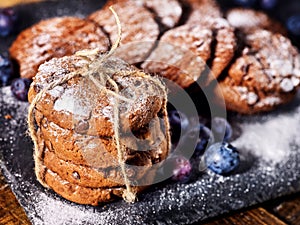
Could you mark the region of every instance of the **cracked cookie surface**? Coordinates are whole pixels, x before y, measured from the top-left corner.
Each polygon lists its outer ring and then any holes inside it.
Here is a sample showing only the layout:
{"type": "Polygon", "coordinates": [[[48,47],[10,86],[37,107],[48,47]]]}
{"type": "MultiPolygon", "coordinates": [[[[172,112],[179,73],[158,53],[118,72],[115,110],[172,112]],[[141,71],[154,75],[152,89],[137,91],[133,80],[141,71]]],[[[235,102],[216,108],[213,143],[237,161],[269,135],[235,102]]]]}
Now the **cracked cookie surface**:
{"type": "MultiPolygon", "coordinates": [[[[159,35],[159,27],[155,20],[153,16],[147,9],[133,1],[121,1],[116,4],[113,4],[113,8],[117,14],[119,18],[122,28],[122,37],[119,48],[116,50],[115,55],[129,63],[134,64],[142,62],[146,57],[155,44],[156,41],[159,35]]],[[[109,8],[110,2],[101,9],[95,12],[87,18],[95,22],[107,33],[110,38],[111,43],[113,43],[117,40],[118,36],[118,32],[115,20],[109,8]]]]}
{"type": "Polygon", "coordinates": [[[156,74],[159,74],[167,79],[176,82],[180,87],[187,88],[194,82],[199,81],[199,84],[206,86],[214,79],[219,76],[224,69],[229,63],[234,55],[236,45],[236,41],[233,28],[229,25],[225,19],[221,18],[208,18],[198,23],[195,22],[186,24],[170,30],[165,33],[161,38],[158,45],[142,65],[142,67],[145,71],[156,74]],[[208,65],[211,73],[205,74],[201,77],[208,65]]]}
{"type": "MultiPolygon", "coordinates": [[[[86,134],[98,136],[113,136],[113,106],[116,98],[114,94],[101,91],[89,78],[81,77],[80,70],[88,65],[89,61],[78,56],[69,56],[61,58],[55,58],[41,65],[38,73],[35,77],[29,91],[29,101],[32,101],[37,94],[51,82],[65,76],[69,73],[78,71],[78,75],[64,84],[56,87],[46,92],[45,97],[41,98],[36,108],[48,119],[63,128],[72,129],[78,129],[81,127],[87,127],[86,134]]],[[[130,66],[120,59],[110,58],[104,65],[108,73],[112,73],[113,78],[119,85],[119,93],[125,100],[120,102],[120,129],[124,133],[138,130],[148,125],[154,117],[161,113],[164,119],[166,116],[162,109],[166,103],[163,94],[162,86],[157,85],[154,80],[160,84],[160,81],[154,78],[146,79],[145,74],[134,67],[130,66]],[[130,76],[124,76],[124,73],[130,73],[130,76]]]]}
{"type": "Polygon", "coordinates": [[[290,40],[278,33],[274,35],[271,31],[257,29],[250,34],[245,34],[244,41],[245,46],[242,51],[241,55],[233,62],[228,71],[228,75],[222,80],[220,80],[219,85],[228,109],[242,113],[250,114],[255,112],[268,111],[273,109],[277,106],[290,101],[294,96],[299,85],[300,73],[300,60],[298,52],[296,48],[292,46],[290,40]]]}
{"type": "Polygon", "coordinates": [[[102,51],[108,51],[110,44],[108,38],[96,24],[90,21],[74,17],[56,17],[58,18],[53,18],[42,21],[21,32],[13,43],[9,50],[11,57],[19,64],[21,77],[27,78],[31,78],[35,76],[38,70],[39,65],[54,57],[60,57],[73,54],[77,51],[84,49],[93,49],[97,48],[102,51]]]}

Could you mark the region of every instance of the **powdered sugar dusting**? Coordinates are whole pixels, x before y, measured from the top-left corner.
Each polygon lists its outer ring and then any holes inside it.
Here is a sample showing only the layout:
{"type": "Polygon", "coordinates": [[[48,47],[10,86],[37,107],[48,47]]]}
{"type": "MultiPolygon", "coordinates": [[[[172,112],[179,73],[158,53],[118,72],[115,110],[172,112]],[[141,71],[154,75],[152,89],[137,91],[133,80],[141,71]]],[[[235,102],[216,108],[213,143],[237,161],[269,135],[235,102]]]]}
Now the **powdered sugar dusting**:
{"type": "Polygon", "coordinates": [[[268,118],[267,120],[262,122],[260,121],[252,123],[245,123],[241,125],[242,132],[240,137],[236,139],[233,143],[236,147],[242,150],[249,151],[260,158],[261,158],[269,163],[277,163],[284,162],[288,157],[290,153],[291,145],[292,144],[300,145],[300,139],[298,138],[300,131],[300,107],[295,113],[291,114],[283,114],[268,118]]]}
{"type": "MultiPolygon", "coordinates": [[[[47,224],[57,224],[58,220],[62,222],[59,224],[66,224],[64,223],[73,224],[82,224],[82,222],[86,220],[91,221],[91,215],[89,215],[89,211],[82,210],[80,207],[75,207],[71,204],[64,202],[63,205],[60,199],[55,199],[50,197],[46,194],[42,193],[40,193],[40,195],[35,197],[35,203],[37,208],[41,210],[40,214],[43,219],[43,221],[47,221],[47,224]],[[82,220],[78,220],[76,221],[72,218],[82,218],[82,220]]],[[[35,217],[33,222],[37,224],[42,221],[37,221],[40,219],[35,217]]],[[[95,220],[95,224],[101,224],[96,222],[95,220]]]]}
{"type": "Polygon", "coordinates": [[[79,97],[75,97],[75,93],[74,89],[67,89],[59,99],[57,99],[54,105],[54,110],[59,111],[64,111],[72,113],[79,116],[88,116],[91,110],[91,106],[89,106],[85,103],[84,99],[80,99],[79,97]]]}

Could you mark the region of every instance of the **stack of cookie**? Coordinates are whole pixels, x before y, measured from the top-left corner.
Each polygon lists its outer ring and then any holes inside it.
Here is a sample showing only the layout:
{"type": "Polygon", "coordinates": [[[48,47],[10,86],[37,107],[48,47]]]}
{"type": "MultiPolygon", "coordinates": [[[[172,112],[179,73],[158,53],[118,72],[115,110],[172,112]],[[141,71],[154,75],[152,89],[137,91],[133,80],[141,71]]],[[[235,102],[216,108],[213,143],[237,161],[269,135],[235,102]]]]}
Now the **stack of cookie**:
{"type": "Polygon", "coordinates": [[[78,203],[96,205],[100,202],[110,201],[117,196],[121,197],[126,189],[123,171],[121,170],[114,127],[114,106],[119,98],[119,128],[118,140],[121,146],[123,156],[126,167],[126,174],[135,193],[140,191],[153,182],[155,169],[153,165],[157,164],[167,157],[169,149],[169,134],[167,121],[165,91],[159,80],[147,76],[121,60],[113,58],[107,59],[104,66],[107,70],[102,72],[108,74],[118,84],[120,92],[117,97],[110,86],[107,91],[99,90],[98,84],[83,76],[82,68],[86,67],[91,62],[86,57],[74,56],[67,56],[62,58],[55,58],[40,66],[39,71],[35,77],[29,93],[30,102],[52,81],[56,81],[72,72],[77,72],[77,76],[60,85],[44,93],[42,98],[38,101],[35,107],[35,119],[37,127],[38,149],[35,153],[35,166],[38,179],[44,186],[48,186],[65,198],[78,203]]]}

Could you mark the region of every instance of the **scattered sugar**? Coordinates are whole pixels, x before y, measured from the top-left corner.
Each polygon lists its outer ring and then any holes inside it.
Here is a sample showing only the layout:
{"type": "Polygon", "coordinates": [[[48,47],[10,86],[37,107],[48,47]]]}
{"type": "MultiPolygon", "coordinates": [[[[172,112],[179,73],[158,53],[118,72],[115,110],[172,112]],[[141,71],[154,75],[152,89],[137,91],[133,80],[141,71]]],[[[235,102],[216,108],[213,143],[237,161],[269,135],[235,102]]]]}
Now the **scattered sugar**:
{"type": "MultiPolygon", "coordinates": [[[[14,144],[0,149],[5,154],[5,161],[0,162],[0,166],[5,168],[3,171],[9,183],[28,216],[33,224],[100,224],[189,224],[233,210],[248,206],[276,197],[299,191],[299,173],[294,173],[300,169],[299,156],[299,148],[295,147],[293,152],[289,145],[290,141],[299,133],[297,126],[299,126],[300,107],[281,113],[282,116],[267,115],[268,120],[262,123],[254,122],[252,118],[262,119],[260,115],[243,118],[238,122],[246,134],[234,142],[240,146],[248,146],[256,155],[260,156],[259,163],[252,166],[246,172],[223,177],[208,171],[204,172],[197,180],[187,184],[171,184],[151,188],[139,196],[139,201],[134,204],[128,204],[121,200],[116,202],[95,207],[79,205],[62,199],[51,191],[43,188],[37,183],[33,170],[31,145],[23,146],[25,125],[19,122],[26,120],[26,111],[28,103],[16,101],[11,94],[9,87],[0,90],[0,102],[3,110],[12,113],[13,119],[3,122],[8,124],[3,126],[4,130],[0,137],[9,141],[9,130],[16,134],[14,144]],[[271,149],[279,146],[285,156],[291,151],[289,163],[273,164],[266,163],[266,159],[273,160],[271,149]],[[273,146],[269,146],[261,136],[267,136],[276,141],[273,146]],[[262,147],[269,151],[269,155],[259,152],[262,147]],[[263,145],[250,146],[255,141],[261,141],[263,145]],[[253,138],[249,136],[250,132],[258,134],[253,138]]],[[[277,156],[278,163],[284,156],[277,156]]],[[[300,142],[295,137],[294,142],[300,142]]]]}
{"type": "Polygon", "coordinates": [[[291,144],[295,144],[300,145],[300,139],[298,138],[300,131],[300,107],[295,113],[291,114],[283,114],[268,118],[267,120],[262,122],[246,123],[241,125],[242,130],[241,132],[241,136],[234,141],[233,143],[236,147],[242,151],[249,151],[260,158],[270,163],[279,163],[284,161],[288,156],[291,150],[291,144]]]}

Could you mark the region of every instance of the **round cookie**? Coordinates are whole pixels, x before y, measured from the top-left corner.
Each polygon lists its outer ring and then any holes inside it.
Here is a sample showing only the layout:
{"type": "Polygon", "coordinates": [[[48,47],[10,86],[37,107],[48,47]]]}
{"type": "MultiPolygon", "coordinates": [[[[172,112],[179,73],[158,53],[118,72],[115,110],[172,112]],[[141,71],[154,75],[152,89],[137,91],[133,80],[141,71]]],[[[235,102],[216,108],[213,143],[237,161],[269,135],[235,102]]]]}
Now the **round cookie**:
{"type": "MultiPolygon", "coordinates": [[[[87,135],[113,137],[113,107],[115,100],[115,95],[101,92],[90,79],[81,77],[80,70],[85,68],[89,65],[89,61],[79,56],[66,56],[68,57],[55,58],[41,65],[38,73],[33,80],[28,95],[30,103],[37,94],[50,83],[55,80],[59,79],[70,72],[78,72],[78,76],[70,80],[66,83],[46,92],[45,96],[41,99],[36,107],[48,120],[58,125],[62,128],[69,129],[81,130],[85,128],[82,132],[87,135]]],[[[164,109],[166,101],[163,96],[163,84],[159,85],[152,80],[155,78],[145,79],[145,74],[130,66],[121,60],[116,58],[109,58],[105,64],[108,71],[116,71],[113,76],[120,87],[120,94],[126,99],[120,102],[120,128],[122,133],[126,133],[140,130],[149,124],[151,120],[159,115],[167,125],[166,113],[164,109]],[[130,77],[122,75],[131,71],[130,77]]],[[[159,84],[159,80],[155,79],[159,84]]]]}
{"type": "Polygon", "coordinates": [[[244,43],[245,47],[240,55],[230,67],[227,76],[218,83],[222,93],[218,93],[219,97],[224,97],[227,109],[242,113],[249,114],[264,111],[268,111],[273,109],[277,106],[285,103],[292,99],[296,93],[300,80],[300,60],[298,52],[292,45],[290,40],[278,33],[274,34],[270,31],[257,29],[250,34],[245,35],[244,43]]]}
{"type": "Polygon", "coordinates": [[[31,78],[35,76],[38,70],[39,65],[54,57],[60,57],[74,54],[76,51],[84,49],[93,49],[97,48],[103,51],[107,51],[110,45],[108,37],[104,33],[95,23],[82,19],[74,17],[56,17],[58,18],[53,18],[42,21],[21,32],[11,46],[9,50],[11,58],[19,64],[21,77],[27,78],[31,78]]]}
{"type": "MultiPolygon", "coordinates": [[[[122,28],[122,37],[120,45],[115,54],[120,58],[131,64],[139,63],[143,61],[155,44],[159,34],[159,29],[158,25],[155,21],[152,14],[147,10],[143,7],[132,1],[122,1],[113,5],[113,9],[115,10],[118,15],[122,28]]],[[[107,4],[101,9],[95,12],[88,17],[91,20],[100,25],[103,29],[109,36],[112,44],[116,41],[118,37],[118,32],[115,19],[114,18],[111,11],[109,9],[110,4],[107,4]]]]}
{"type": "MultiPolygon", "coordinates": [[[[39,126],[39,135],[42,136],[46,146],[54,152],[60,158],[71,162],[78,165],[90,166],[96,168],[100,168],[102,169],[119,166],[117,155],[115,141],[110,137],[100,137],[77,134],[75,131],[61,128],[57,125],[48,121],[44,117],[39,126]]],[[[144,139],[138,139],[137,137],[127,136],[119,138],[122,146],[123,146],[126,153],[124,157],[127,164],[139,166],[151,166],[151,165],[159,162],[166,157],[167,152],[163,150],[167,148],[167,141],[160,126],[158,119],[155,124],[152,125],[151,131],[144,139]]]]}
{"type": "MultiPolygon", "coordinates": [[[[72,161],[68,160],[63,160],[56,156],[56,154],[45,146],[43,142],[40,142],[39,150],[43,156],[43,163],[47,168],[56,173],[63,179],[73,184],[76,184],[85,187],[90,187],[94,188],[105,187],[107,188],[119,186],[124,183],[122,174],[119,167],[95,168],[90,166],[76,165],[72,161]]],[[[154,176],[152,171],[148,174],[149,166],[142,167],[136,166],[138,167],[133,167],[127,168],[128,178],[133,181],[137,183],[148,183],[152,182],[154,176]]]]}
{"type": "Polygon", "coordinates": [[[121,185],[115,181],[120,180],[121,178],[119,173],[117,173],[116,168],[96,169],[92,167],[72,164],[72,161],[66,161],[58,158],[54,152],[50,149],[45,146],[45,142],[41,139],[43,138],[39,133],[39,154],[43,156],[42,161],[45,166],[52,171],[56,173],[61,177],[71,183],[76,184],[81,186],[98,188],[99,187],[113,187],[121,185]],[[116,177],[109,178],[112,174],[116,177]],[[113,172],[110,174],[109,172],[113,172]]]}
{"type": "MultiPolygon", "coordinates": [[[[58,194],[64,198],[70,201],[81,204],[87,204],[95,206],[99,205],[100,202],[109,202],[114,200],[119,197],[122,197],[124,190],[125,192],[125,187],[121,186],[120,187],[102,188],[95,188],[83,187],[79,185],[73,184],[63,179],[57,174],[50,170],[46,168],[40,172],[40,176],[43,177],[43,181],[58,194]]],[[[136,186],[131,189],[137,193],[145,189],[145,187],[140,186],[136,186]]]]}
{"type": "Polygon", "coordinates": [[[201,77],[200,85],[208,85],[214,78],[219,76],[234,56],[234,52],[236,45],[236,41],[233,28],[229,25],[225,19],[221,18],[208,18],[198,23],[195,22],[186,24],[168,31],[162,36],[158,45],[147,59],[142,65],[142,67],[145,71],[156,74],[159,74],[164,77],[175,82],[183,88],[187,88],[201,77]],[[207,62],[211,72],[202,76],[202,72],[206,69],[206,64],[207,62]],[[215,43],[213,48],[211,43],[215,43]]]}
{"type": "Polygon", "coordinates": [[[206,86],[210,84],[212,80],[216,79],[228,65],[232,59],[234,55],[236,46],[236,40],[234,28],[223,18],[223,14],[218,4],[215,0],[184,0],[188,5],[190,9],[190,13],[186,22],[186,24],[200,24],[212,30],[214,35],[214,39],[211,52],[212,54],[208,64],[210,71],[207,76],[207,79],[200,83],[202,86],[202,82],[206,86]]]}
{"type": "Polygon", "coordinates": [[[231,9],[226,13],[226,17],[230,25],[238,29],[242,29],[244,33],[245,32],[250,32],[251,34],[251,30],[260,29],[264,29],[269,30],[275,33],[280,33],[284,35],[286,35],[287,32],[285,28],[278,22],[270,18],[268,15],[261,11],[257,11],[252,9],[240,8],[233,8],[235,9],[231,9]]]}

